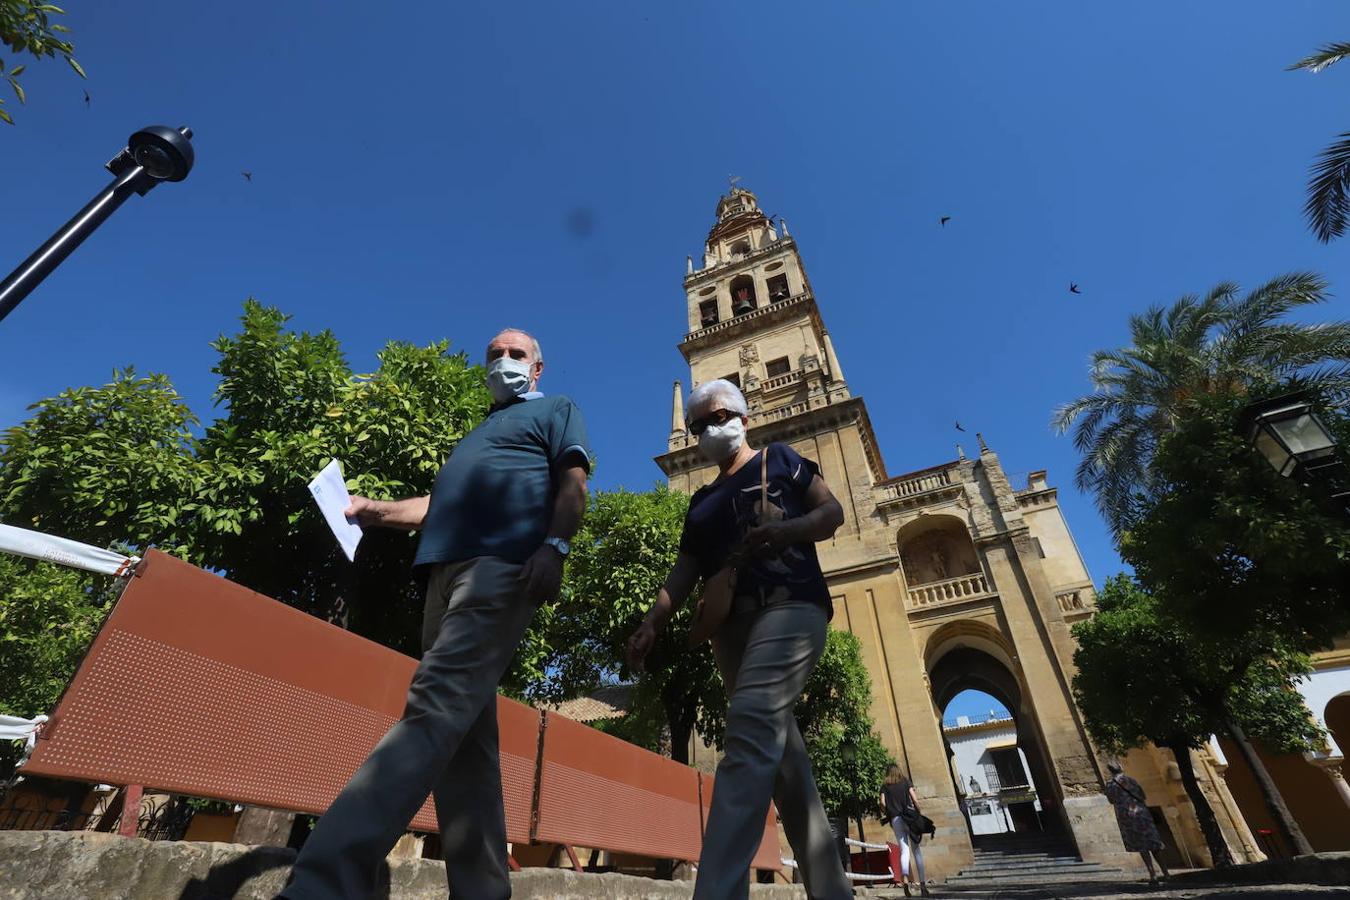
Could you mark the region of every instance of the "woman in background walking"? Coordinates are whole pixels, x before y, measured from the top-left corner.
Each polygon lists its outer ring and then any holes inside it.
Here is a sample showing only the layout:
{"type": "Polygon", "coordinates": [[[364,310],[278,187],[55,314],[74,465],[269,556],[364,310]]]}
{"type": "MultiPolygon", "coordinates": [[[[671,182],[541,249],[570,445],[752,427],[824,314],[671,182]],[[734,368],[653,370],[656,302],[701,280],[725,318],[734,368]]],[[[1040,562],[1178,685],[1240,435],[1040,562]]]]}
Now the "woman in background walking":
{"type": "Polygon", "coordinates": [[[1136,780],[1124,774],[1119,763],[1112,761],[1107,764],[1111,775],[1104,788],[1107,797],[1114,807],[1124,846],[1128,852],[1139,852],[1149,872],[1151,886],[1159,882],[1153,864],[1155,857],[1164,879],[1169,878],[1169,872],[1160,855],[1164,845],[1146,803],[1144,791],[1136,780]]]}
{"type": "Polygon", "coordinates": [[[900,850],[900,881],[906,896],[910,896],[911,857],[922,897],[931,896],[927,887],[921,848],[922,832],[913,830],[910,822],[918,822],[919,810],[917,796],[911,782],[901,771],[898,765],[892,764],[888,767],[882,791],[881,801],[887,819],[893,827],[900,850]]]}

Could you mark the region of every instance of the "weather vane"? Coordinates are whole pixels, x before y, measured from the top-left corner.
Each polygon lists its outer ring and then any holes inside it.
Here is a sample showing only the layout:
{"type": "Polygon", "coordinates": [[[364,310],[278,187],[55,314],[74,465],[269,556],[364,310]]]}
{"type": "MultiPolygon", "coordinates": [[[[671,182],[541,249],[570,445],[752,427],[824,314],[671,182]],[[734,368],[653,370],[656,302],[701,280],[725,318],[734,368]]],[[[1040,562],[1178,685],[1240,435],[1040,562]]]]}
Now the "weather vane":
{"type": "Polygon", "coordinates": [[[741,176],[728,176],[731,191],[734,192],[738,188],[738,184],[741,180],[741,176]]]}

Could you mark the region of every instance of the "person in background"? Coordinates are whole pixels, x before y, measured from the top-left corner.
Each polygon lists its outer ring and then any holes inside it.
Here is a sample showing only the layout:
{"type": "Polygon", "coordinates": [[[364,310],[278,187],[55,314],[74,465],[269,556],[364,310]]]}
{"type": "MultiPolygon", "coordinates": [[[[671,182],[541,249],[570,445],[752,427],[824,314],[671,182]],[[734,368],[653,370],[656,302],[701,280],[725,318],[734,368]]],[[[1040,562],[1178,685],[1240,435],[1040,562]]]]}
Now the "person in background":
{"type": "Polygon", "coordinates": [[[917,796],[912,783],[895,763],[888,767],[882,789],[881,802],[886,817],[893,829],[900,849],[900,882],[907,897],[910,896],[911,871],[917,874],[917,881],[922,897],[930,896],[927,885],[921,848],[922,833],[911,829],[911,821],[916,820],[919,812],[917,796]]]}
{"type": "Polygon", "coordinates": [[[1145,793],[1136,780],[1124,774],[1118,761],[1110,761],[1107,766],[1111,776],[1105,786],[1106,796],[1114,807],[1125,850],[1140,853],[1149,873],[1149,883],[1156,886],[1158,879],[1153,863],[1155,857],[1164,879],[1171,876],[1159,853],[1165,848],[1146,802],[1145,793]]]}

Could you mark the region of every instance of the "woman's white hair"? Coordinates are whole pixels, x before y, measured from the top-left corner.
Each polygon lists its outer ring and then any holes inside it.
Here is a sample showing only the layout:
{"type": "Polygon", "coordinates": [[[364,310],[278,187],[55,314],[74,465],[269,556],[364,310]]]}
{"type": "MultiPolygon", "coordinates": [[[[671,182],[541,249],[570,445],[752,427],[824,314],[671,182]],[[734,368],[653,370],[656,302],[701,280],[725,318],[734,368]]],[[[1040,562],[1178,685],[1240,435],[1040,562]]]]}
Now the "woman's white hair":
{"type": "Polygon", "coordinates": [[[728,380],[719,378],[700,384],[691,391],[686,412],[686,422],[692,422],[693,412],[715,402],[720,402],[721,407],[748,417],[748,407],[744,396],[739,388],[728,380]]]}

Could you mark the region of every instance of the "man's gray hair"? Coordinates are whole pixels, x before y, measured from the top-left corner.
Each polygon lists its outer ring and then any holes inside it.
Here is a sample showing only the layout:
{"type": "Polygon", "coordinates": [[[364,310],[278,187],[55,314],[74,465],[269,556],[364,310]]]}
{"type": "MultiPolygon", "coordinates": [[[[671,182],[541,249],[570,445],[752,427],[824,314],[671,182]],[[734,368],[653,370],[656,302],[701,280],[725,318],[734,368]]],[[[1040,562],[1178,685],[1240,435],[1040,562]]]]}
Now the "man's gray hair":
{"type": "Polygon", "coordinates": [[[689,397],[686,414],[687,422],[692,420],[694,410],[714,402],[720,401],[721,407],[744,416],[748,416],[748,407],[744,396],[739,388],[728,380],[719,378],[701,384],[694,388],[689,397]]]}
{"type": "Polygon", "coordinates": [[[532,341],[533,357],[533,362],[542,362],[543,358],[540,343],[533,335],[523,329],[512,327],[508,327],[503,329],[496,334],[492,340],[503,335],[508,333],[519,334],[528,338],[532,341]]]}

